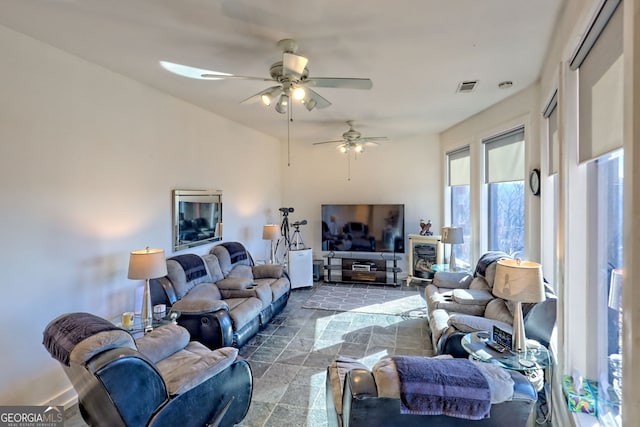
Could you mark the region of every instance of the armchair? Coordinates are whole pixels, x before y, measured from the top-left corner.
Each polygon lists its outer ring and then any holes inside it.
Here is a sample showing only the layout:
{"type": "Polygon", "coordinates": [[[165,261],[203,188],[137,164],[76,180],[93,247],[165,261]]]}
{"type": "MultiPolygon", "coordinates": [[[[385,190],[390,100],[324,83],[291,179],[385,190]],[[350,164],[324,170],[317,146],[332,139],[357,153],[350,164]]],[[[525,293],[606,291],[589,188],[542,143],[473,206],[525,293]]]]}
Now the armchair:
{"type": "MultiPolygon", "coordinates": [[[[467,353],[460,344],[461,339],[466,333],[481,330],[492,331],[493,324],[511,333],[515,304],[494,296],[492,292],[497,260],[510,258],[506,253],[494,251],[485,253],[479,260],[473,274],[452,272],[439,272],[434,275],[433,282],[425,288],[425,297],[427,304],[432,343],[437,354],[449,354],[455,357],[468,357],[467,353]]],[[[527,337],[537,341],[544,346],[548,347],[555,324],[557,299],[552,289],[545,283],[546,300],[535,304],[523,304],[524,324],[527,337]]]]}
{"type": "Polygon", "coordinates": [[[417,381],[411,386],[403,388],[396,357],[380,359],[371,370],[355,359],[338,358],[327,368],[326,399],[328,427],[388,427],[401,425],[405,427],[420,426],[483,426],[502,427],[525,426],[532,415],[537,397],[535,389],[525,376],[516,371],[508,371],[497,366],[480,362],[475,363],[465,359],[446,359],[447,371],[434,364],[441,361],[442,357],[430,358],[418,357],[405,359],[405,363],[414,364],[413,370],[417,372],[424,368],[435,370],[436,375],[427,375],[425,381],[417,381]],[[467,383],[475,374],[486,378],[489,392],[484,391],[486,400],[483,407],[478,396],[484,392],[467,387],[467,383]],[[439,386],[440,378],[455,377],[458,386],[450,388],[456,396],[453,403],[446,397],[438,396],[438,391],[447,390],[447,386],[439,386]],[[489,417],[474,417],[465,412],[456,414],[464,408],[466,398],[475,399],[474,410],[482,406],[489,417]],[[425,410],[402,410],[403,406],[410,406],[415,402],[426,405],[425,410]],[[406,394],[402,389],[426,394],[417,398],[406,394]]]}
{"type": "Polygon", "coordinates": [[[234,348],[223,348],[213,351],[196,341],[191,341],[187,330],[177,325],[169,325],[158,328],[136,341],[128,332],[116,327],[104,319],[87,313],[73,313],[60,316],[49,323],[43,334],[43,343],[51,355],[59,361],[78,394],[79,409],[84,420],[91,426],[220,426],[233,426],[244,418],[248,410],[252,393],[252,376],[247,361],[237,359],[238,350],[234,348]]]}

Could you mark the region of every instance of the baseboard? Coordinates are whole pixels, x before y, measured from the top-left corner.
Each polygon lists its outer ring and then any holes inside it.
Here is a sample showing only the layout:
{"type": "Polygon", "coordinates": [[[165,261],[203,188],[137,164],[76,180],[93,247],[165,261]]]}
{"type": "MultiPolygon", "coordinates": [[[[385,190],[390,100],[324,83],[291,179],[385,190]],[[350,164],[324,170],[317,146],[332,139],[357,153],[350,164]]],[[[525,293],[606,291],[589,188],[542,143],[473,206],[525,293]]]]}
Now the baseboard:
{"type": "Polygon", "coordinates": [[[62,406],[66,409],[73,406],[78,403],[77,393],[76,393],[74,388],[70,386],[70,387],[62,392],[56,396],[47,401],[41,403],[41,405],[62,406]]]}

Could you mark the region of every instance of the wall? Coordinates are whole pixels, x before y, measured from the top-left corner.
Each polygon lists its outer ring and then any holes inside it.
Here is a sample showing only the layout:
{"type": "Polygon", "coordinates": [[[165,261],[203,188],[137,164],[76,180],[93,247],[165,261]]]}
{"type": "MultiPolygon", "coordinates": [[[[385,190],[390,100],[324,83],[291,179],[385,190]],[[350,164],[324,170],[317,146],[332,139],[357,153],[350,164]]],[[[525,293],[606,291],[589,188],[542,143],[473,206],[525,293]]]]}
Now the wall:
{"type": "MultiPolygon", "coordinates": [[[[438,159],[438,136],[392,138],[389,142],[369,147],[355,158],[350,154],[350,169],[347,155],[338,152],[332,144],[315,146],[305,141],[292,140],[291,166],[285,167],[284,175],[283,206],[295,207],[295,212],[290,215],[290,221],[307,219],[310,223],[301,229],[305,244],[313,248],[314,258],[321,258],[321,204],[374,203],[399,203],[405,205],[405,249],[408,244],[407,234],[420,232],[419,219],[431,219],[433,224],[432,230],[437,234],[443,225],[441,221],[441,168],[438,159]]],[[[408,272],[405,252],[398,266],[404,271],[398,277],[405,278],[408,272]]]]}
{"type": "MultiPolygon", "coordinates": [[[[225,240],[244,240],[257,258],[268,258],[268,244],[262,240],[262,225],[277,219],[277,209],[282,199],[280,173],[280,144],[276,140],[202,110],[0,26],[0,49],[4,56],[0,65],[0,142],[0,187],[3,198],[0,231],[2,242],[3,321],[0,328],[4,351],[0,352],[0,403],[5,404],[42,404],[53,398],[58,405],[68,398],[69,383],[60,368],[42,346],[42,332],[48,322],[63,312],[86,311],[111,318],[133,307],[134,289],[143,283],[127,279],[128,251],[149,246],[163,248],[171,257],[171,189],[222,189],[225,240]]],[[[192,252],[205,253],[210,246],[199,246],[192,252]]]]}

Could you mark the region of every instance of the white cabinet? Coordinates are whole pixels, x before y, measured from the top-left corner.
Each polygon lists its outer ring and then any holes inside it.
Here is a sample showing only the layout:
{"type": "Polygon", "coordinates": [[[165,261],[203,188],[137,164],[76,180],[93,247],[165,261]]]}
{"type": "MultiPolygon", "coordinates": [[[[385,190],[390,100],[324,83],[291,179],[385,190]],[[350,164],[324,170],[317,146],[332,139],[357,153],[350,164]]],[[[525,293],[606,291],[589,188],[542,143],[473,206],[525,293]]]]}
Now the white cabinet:
{"type": "Polygon", "coordinates": [[[431,281],[434,273],[430,266],[437,264],[441,264],[444,262],[443,247],[441,240],[441,236],[425,236],[417,234],[409,234],[408,262],[409,270],[409,274],[407,278],[407,284],[410,284],[412,280],[431,281]]]}
{"type": "Polygon", "coordinates": [[[292,289],[303,287],[313,287],[313,270],[312,249],[301,249],[299,250],[290,250],[288,253],[288,272],[290,279],[292,289]]]}

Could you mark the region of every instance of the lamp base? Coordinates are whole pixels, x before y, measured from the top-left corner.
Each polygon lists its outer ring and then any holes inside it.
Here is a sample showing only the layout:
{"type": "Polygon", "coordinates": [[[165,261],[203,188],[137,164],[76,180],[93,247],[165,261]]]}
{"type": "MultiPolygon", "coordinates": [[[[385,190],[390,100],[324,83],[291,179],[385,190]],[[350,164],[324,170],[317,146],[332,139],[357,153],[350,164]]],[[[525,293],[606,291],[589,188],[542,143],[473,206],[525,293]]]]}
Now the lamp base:
{"type": "Polygon", "coordinates": [[[450,256],[449,271],[456,271],[456,260],[454,246],[453,244],[451,245],[450,256]]]}
{"type": "Polygon", "coordinates": [[[524,326],[522,311],[522,307],[521,302],[516,302],[513,325],[512,350],[516,352],[526,352],[526,336],[524,326]]]}
{"type": "Polygon", "coordinates": [[[141,315],[142,324],[144,329],[145,333],[153,330],[152,308],[149,279],[145,280],[145,286],[143,296],[141,315]]]}

